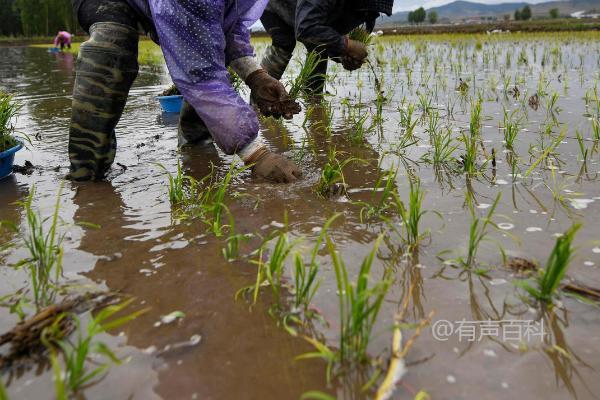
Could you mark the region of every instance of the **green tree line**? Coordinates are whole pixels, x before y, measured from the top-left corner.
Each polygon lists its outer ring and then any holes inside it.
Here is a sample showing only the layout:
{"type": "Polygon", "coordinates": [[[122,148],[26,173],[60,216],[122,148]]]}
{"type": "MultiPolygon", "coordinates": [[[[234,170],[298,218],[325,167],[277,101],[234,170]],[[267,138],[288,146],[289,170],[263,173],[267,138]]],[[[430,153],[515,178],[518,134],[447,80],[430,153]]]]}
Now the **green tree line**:
{"type": "Polygon", "coordinates": [[[76,30],[76,20],[72,11],[71,0],[0,0],[0,36],[53,36],[60,30],[65,30],[73,32],[76,30]]]}

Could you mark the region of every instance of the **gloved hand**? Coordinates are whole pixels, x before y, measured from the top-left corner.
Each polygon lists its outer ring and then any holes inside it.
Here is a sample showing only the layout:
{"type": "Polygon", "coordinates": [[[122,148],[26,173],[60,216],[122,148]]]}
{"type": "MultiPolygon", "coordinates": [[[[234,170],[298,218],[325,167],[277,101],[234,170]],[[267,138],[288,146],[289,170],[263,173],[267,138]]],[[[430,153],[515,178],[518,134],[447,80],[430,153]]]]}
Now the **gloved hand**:
{"type": "Polygon", "coordinates": [[[365,61],[368,55],[366,45],[358,41],[346,38],[346,42],[344,50],[342,51],[341,62],[343,66],[346,70],[352,71],[360,68],[365,61]]]}
{"type": "Polygon", "coordinates": [[[247,76],[246,83],[251,90],[251,98],[259,108],[260,112],[264,115],[279,118],[282,116],[286,119],[291,119],[293,115],[299,113],[301,109],[299,104],[289,97],[283,85],[276,79],[272,77],[263,69],[260,69],[247,76]]]}
{"type": "Polygon", "coordinates": [[[252,168],[253,173],[257,176],[278,183],[289,183],[301,178],[302,174],[296,165],[281,154],[273,153],[264,147],[260,147],[256,152],[246,159],[244,160],[245,164],[255,164],[252,168]]]}

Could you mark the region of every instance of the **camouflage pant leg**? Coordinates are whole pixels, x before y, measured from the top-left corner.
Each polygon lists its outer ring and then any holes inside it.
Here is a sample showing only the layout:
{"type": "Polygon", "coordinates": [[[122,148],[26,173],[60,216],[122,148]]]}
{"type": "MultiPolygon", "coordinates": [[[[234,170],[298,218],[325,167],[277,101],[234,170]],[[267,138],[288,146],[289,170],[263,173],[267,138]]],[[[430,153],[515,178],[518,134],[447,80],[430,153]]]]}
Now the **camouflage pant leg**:
{"type": "Polygon", "coordinates": [[[178,130],[178,142],[179,146],[187,144],[195,144],[207,141],[211,138],[210,132],[203,121],[198,115],[195,110],[185,99],[180,114],[178,130]]]}
{"type": "Polygon", "coordinates": [[[261,62],[261,66],[274,78],[280,80],[292,56],[292,51],[290,51],[275,45],[270,45],[266,50],[265,54],[261,62]]]}
{"type": "Polygon", "coordinates": [[[271,38],[272,44],[267,48],[264,56],[261,62],[261,65],[273,78],[280,80],[292,56],[293,51],[296,45],[296,40],[293,25],[281,17],[278,13],[267,10],[263,12],[260,20],[271,38]]]}
{"type": "Polygon", "coordinates": [[[130,88],[137,75],[138,69],[137,57],[138,41],[138,31],[130,27],[122,24],[110,22],[100,22],[90,26],[90,39],[81,45],[77,61],[76,75],[73,93],[72,114],[69,136],[70,178],[76,180],[101,179],[110,167],[114,159],[116,150],[116,139],[114,129],[122,114],[130,88]]]}

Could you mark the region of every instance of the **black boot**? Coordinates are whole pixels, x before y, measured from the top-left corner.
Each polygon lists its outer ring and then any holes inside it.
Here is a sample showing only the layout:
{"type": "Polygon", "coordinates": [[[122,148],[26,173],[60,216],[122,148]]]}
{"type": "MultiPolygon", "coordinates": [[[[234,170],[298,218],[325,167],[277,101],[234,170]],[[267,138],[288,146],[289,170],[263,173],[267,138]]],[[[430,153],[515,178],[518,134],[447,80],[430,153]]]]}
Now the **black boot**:
{"type": "Polygon", "coordinates": [[[193,107],[188,102],[184,100],[180,115],[178,131],[178,143],[180,147],[186,144],[192,144],[205,143],[212,140],[212,138],[208,129],[193,107]]]}
{"type": "Polygon", "coordinates": [[[73,92],[72,115],[69,136],[69,155],[71,164],[69,178],[75,180],[102,179],[114,160],[116,149],[115,128],[122,114],[130,88],[137,75],[138,69],[137,55],[138,49],[138,33],[136,29],[119,23],[109,22],[97,22],[89,28],[90,39],[81,45],[77,59],[76,74],[73,92]]]}

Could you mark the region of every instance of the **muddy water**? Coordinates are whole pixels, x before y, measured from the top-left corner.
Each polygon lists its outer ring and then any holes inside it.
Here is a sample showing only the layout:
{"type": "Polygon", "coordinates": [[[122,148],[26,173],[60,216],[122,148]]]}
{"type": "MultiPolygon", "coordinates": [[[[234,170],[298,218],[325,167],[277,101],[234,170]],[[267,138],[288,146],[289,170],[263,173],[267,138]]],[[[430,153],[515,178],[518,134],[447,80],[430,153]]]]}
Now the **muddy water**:
{"type": "MultiPolygon", "coordinates": [[[[374,52],[380,61],[386,97],[383,128],[357,144],[347,139],[351,127],[344,115],[347,103],[363,103],[362,112],[374,113],[374,83],[367,68],[351,75],[331,66],[335,134],[330,139],[323,128],[323,109],[284,124],[264,121],[262,134],[271,146],[299,159],[306,178],[290,187],[258,182],[245,173],[237,177],[231,190],[247,195],[229,202],[238,232],[265,235],[283,222],[286,210],[290,231],[308,246],[315,240],[318,229],[335,211],[343,214],[331,231],[352,276],[380,233],[387,235],[373,270],[373,279],[381,277],[385,268],[393,268],[395,280],[380,315],[370,352],[388,357],[392,321],[409,286],[413,288],[407,320],[414,323],[434,311],[433,320],[467,321],[544,319],[546,344],[534,339],[527,344],[487,337],[470,343],[454,335],[442,342],[426,329],[407,356],[408,369],[394,397],[411,398],[421,389],[438,398],[592,398],[599,392],[600,314],[597,307],[563,296],[561,311],[540,313],[523,302],[495,242],[484,243],[478,254],[479,266],[490,270],[484,276],[452,267],[440,260],[465,255],[470,216],[465,200],[470,195],[482,216],[499,193],[503,193],[495,220],[512,224],[510,231],[492,231],[489,236],[502,244],[507,254],[545,261],[556,237],[575,221],[583,222],[569,276],[600,288],[599,228],[595,216],[600,208],[597,151],[582,165],[574,130],[591,139],[591,127],[583,97],[598,82],[598,42],[581,36],[559,40],[562,57],[556,69],[540,62],[542,51],[557,47],[545,37],[485,44],[496,47],[501,61],[485,65],[482,52],[462,63],[462,71],[454,71],[462,50],[454,43],[432,42],[428,59],[414,42],[390,41],[374,52]],[[418,161],[430,145],[425,122],[415,129],[420,141],[402,156],[393,151],[401,134],[399,109],[420,101],[417,93],[435,93],[431,100],[452,130],[468,127],[469,105],[454,89],[459,77],[470,83],[469,96],[481,88],[483,101],[483,138],[487,150],[495,147],[498,157],[497,170],[469,178],[459,173],[436,173],[432,166],[418,161]],[[560,91],[558,119],[568,134],[557,150],[555,180],[550,170],[536,169],[530,177],[513,180],[498,128],[504,106],[517,109],[521,101],[503,95],[499,64],[504,65],[526,96],[536,92],[541,74],[549,82],[547,92],[560,91]],[[396,185],[401,198],[408,199],[408,171],[419,176],[426,193],[423,208],[440,212],[425,214],[421,229],[432,231],[410,261],[399,257],[400,243],[379,220],[361,223],[360,208],[350,201],[370,201],[378,178],[392,166],[399,166],[396,185]],[[328,200],[319,198],[313,191],[330,144],[345,153],[367,161],[344,169],[350,199],[328,200]],[[569,197],[595,200],[577,210],[569,197]],[[530,56],[528,65],[516,63],[521,48],[530,56]],[[402,55],[410,56],[410,71],[397,65],[402,55]],[[515,48],[510,68],[504,60],[506,48],[515,48]],[[562,193],[561,203],[549,188],[562,193]],[[434,75],[436,53],[439,65],[434,75]]],[[[163,67],[142,67],[117,130],[119,147],[115,164],[107,182],[84,184],[62,183],[67,167],[66,143],[74,60],[70,54],[51,54],[42,49],[0,48],[0,88],[15,93],[24,105],[17,127],[32,136],[33,146],[18,153],[16,164],[29,160],[37,167],[31,176],[17,175],[0,183],[0,217],[23,224],[23,214],[14,202],[36,189],[36,204],[44,214],[50,213],[61,183],[61,212],[66,231],[64,268],[66,277],[80,287],[120,291],[136,298],[134,306],[151,310],[105,340],[131,361],[111,369],[109,376],[86,391],[87,398],[293,399],[308,390],[320,390],[345,398],[361,398],[362,377],[352,377],[348,383],[327,386],[323,362],[293,360],[311,349],[305,342],[286,333],[267,312],[272,300],[264,295],[255,307],[234,298],[237,290],[254,282],[256,267],[244,261],[227,263],[221,254],[222,243],[205,233],[201,222],[183,223],[172,220],[165,177],[155,162],[174,172],[179,158],[188,174],[200,179],[209,172],[211,162],[224,174],[233,160],[209,145],[177,150],[177,116],[161,113],[155,97],[169,81],[163,67]],[[186,317],[171,324],[157,325],[161,317],[177,309],[186,317]],[[79,220],[99,224],[99,230],[76,226],[79,220]]],[[[315,326],[331,346],[337,345],[337,300],[335,278],[325,251],[320,255],[322,283],[314,302],[330,326],[315,326]]],[[[522,158],[521,175],[536,158],[527,153],[543,139],[539,132],[547,117],[544,101],[536,111],[524,104],[528,115],[514,150],[522,158]]],[[[32,369],[10,377],[8,391],[15,398],[52,398],[49,371],[32,369]]],[[[9,267],[27,254],[17,247],[0,256],[0,296],[27,286],[27,275],[9,267]]],[[[9,329],[17,318],[6,310],[0,312],[0,330],[9,329]]],[[[475,43],[467,40],[464,50],[473,54],[475,43]]],[[[256,239],[244,246],[243,253],[257,247],[256,239]]],[[[15,240],[10,233],[2,233],[2,241],[15,240]]]]}

